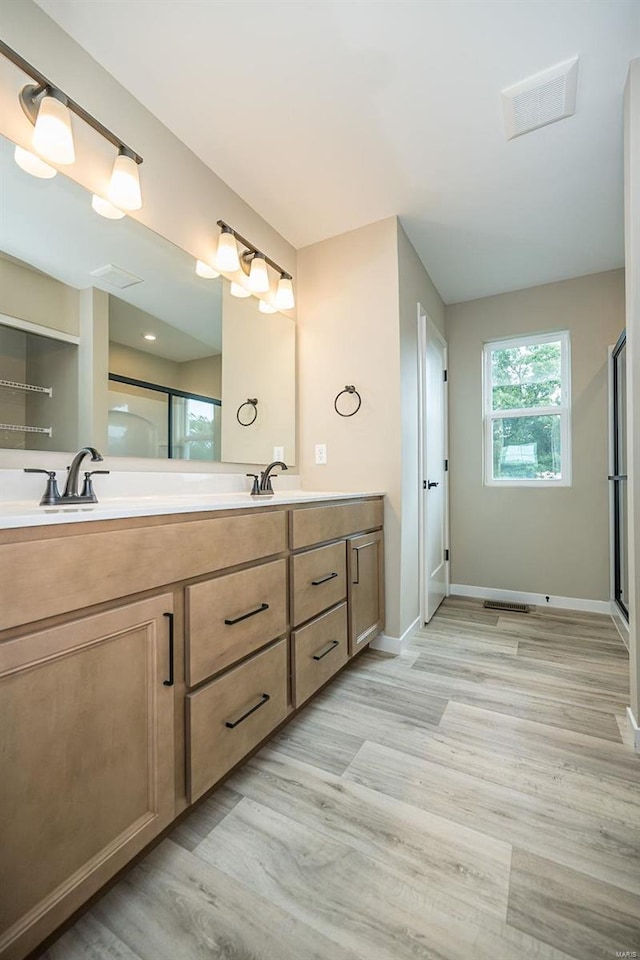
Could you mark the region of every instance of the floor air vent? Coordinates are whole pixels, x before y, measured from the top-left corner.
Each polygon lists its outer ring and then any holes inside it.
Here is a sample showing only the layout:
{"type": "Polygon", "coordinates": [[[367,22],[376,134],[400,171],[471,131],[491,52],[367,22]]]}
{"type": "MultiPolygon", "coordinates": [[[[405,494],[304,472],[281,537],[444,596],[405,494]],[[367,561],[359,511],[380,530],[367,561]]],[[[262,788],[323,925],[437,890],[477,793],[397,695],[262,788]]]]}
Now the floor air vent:
{"type": "Polygon", "coordinates": [[[485,600],[484,603],[484,608],[503,611],[522,613],[526,614],[530,612],[530,606],[522,603],[485,600]]]}

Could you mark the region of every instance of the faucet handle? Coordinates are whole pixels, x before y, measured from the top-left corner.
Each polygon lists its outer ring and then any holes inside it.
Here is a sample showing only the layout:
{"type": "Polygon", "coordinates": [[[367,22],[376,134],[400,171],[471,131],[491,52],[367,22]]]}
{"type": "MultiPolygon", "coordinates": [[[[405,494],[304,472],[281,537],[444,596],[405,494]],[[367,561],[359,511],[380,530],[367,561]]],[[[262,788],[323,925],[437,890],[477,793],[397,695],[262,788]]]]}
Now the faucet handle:
{"type": "Polygon", "coordinates": [[[39,468],[24,468],[24,472],[29,473],[39,473],[46,474],[48,478],[46,488],[39,505],[54,505],[59,503],[60,499],[60,495],[56,479],[56,471],[52,471],[39,468]]]}
{"type": "Polygon", "coordinates": [[[251,493],[252,496],[256,496],[259,495],[260,491],[258,480],[258,474],[247,473],[246,476],[253,478],[253,483],[251,493]]]}
{"type": "Polygon", "coordinates": [[[110,470],[97,470],[93,471],[84,471],[84,480],[81,497],[85,497],[93,502],[97,502],[91,478],[95,474],[109,474],[110,470]]]}

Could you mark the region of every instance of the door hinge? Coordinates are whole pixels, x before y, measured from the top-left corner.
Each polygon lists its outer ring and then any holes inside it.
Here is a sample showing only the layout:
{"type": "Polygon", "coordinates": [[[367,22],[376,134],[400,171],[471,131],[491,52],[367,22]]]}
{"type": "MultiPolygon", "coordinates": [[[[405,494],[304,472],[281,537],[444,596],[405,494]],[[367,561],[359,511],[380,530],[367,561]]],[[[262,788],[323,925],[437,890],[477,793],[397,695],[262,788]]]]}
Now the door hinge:
{"type": "Polygon", "coordinates": [[[448,459],[445,459],[444,462],[444,471],[447,472],[448,472],[449,468],[449,463],[448,459]]]}
{"type": "Polygon", "coordinates": [[[445,561],[449,561],[450,559],[450,553],[449,549],[445,549],[444,552],[444,557],[445,561]]]}
{"type": "Polygon", "coordinates": [[[443,372],[443,376],[444,382],[447,382],[448,380],[448,371],[445,369],[443,372]]]}

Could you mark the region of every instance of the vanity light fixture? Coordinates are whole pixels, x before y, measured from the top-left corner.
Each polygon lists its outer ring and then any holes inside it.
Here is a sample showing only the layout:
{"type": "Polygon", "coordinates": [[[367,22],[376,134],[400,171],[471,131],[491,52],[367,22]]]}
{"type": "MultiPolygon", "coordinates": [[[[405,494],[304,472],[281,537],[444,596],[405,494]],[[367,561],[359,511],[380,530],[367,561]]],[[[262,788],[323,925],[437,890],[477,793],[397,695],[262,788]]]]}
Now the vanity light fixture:
{"type": "Polygon", "coordinates": [[[67,95],[38,70],[4,42],[0,40],[0,53],[34,81],[23,88],[19,95],[19,101],[25,114],[34,127],[32,144],[35,151],[46,160],[58,165],[70,165],[76,160],[71,119],[71,112],[91,127],[118,150],[108,191],[108,199],[121,210],[138,210],[142,205],[138,168],[143,159],[110,130],[67,95]]]}
{"type": "Polygon", "coordinates": [[[275,309],[292,309],[295,305],[292,281],[292,276],[273,260],[264,254],[248,240],[220,219],[217,223],[221,230],[215,266],[223,272],[236,272],[240,265],[249,278],[248,283],[250,292],[260,293],[267,292],[270,288],[267,264],[280,275],[276,294],[275,309]],[[233,265],[227,266],[223,261],[227,249],[232,249],[235,258],[233,265]],[[242,259],[238,258],[238,243],[245,248],[242,259]]]}
{"type": "Polygon", "coordinates": [[[198,276],[205,279],[215,279],[219,277],[220,273],[207,263],[197,258],[196,263],[195,271],[198,276]]]}
{"type": "Polygon", "coordinates": [[[259,302],[259,312],[266,314],[273,314],[277,312],[277,308],[273,306],[266,301],[261,299],[259,302]]]}
{"type": "Polygon", "coordinates": [[[47,160],[60,165],[69,165],[75,163],[75,151],[70,114],[66,99],[62,93],[55,88],[26,85],[20,93],[20,102],[26,115],[34,124],[32,143],[35,151],[47,160]]]}
{"type": "Polygon", "coordinates": [[[108,200],[93,193],[91,204],[93,210],[101,216],[108,219],[115,220],[122,219],[125,215],[124,211],[119,209],[108,200]]]}
{"type": "Polygon", "coordinates": [[[236,272],[240,267],[240,261],[234,232],[224,224],[218,241],[218,245],[215,260],[215,266],[218,270],[230,273],[236,272]]]}
{"type": "Polygon", "coordinates": [[[278,285],[276,296],[276,307],[281,310],[292,309],[295,305],[295,301],[292,284],[292,279],[290,275],[282,272],[278,285]]]}
{"type": "Polygon", "coordinates": [[[230,294],[235,297],[240,298],[247,298],[251,296],[251,292],[240,284],[235,282],[231,282],[230,287],[230,294]]]}
{"type": "Polygon", "coordinates": [[[115,159],[111,178],[108,190],[108,198],[116,206],[126,211],[139,210],[142,206],[142,201],[138,169],[138,165],[133,154],[128,148],[121,146],[115,159]]]}
{"type": "Polygon", "coordinates": [[[248,283],[251,292],[258,293],[268,292],[270,288],[269,278],[265,259],[261,254],[257,253],[251,256],[248,283]]]}
{"type": "Polygon", "coordinates": [[[29,151],[16,144],[14,155],[15,161],[22,170],[31,175],[43,179],[50,179],[56,176],[57,170],[29,151]]]}

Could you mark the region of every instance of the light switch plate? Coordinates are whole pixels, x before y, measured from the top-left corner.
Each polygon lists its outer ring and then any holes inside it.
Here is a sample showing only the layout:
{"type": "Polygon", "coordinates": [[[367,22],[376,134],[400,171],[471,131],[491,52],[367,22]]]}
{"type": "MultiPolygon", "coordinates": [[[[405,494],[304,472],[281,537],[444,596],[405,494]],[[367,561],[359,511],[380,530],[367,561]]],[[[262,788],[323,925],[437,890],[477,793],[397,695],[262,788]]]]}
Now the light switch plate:
{"type": "Polygon", "coordinates": [[[273,451],[273,460],[275,461],[279,460],[284,462],[284,446],[274,446],[273,451]]]}
{"type": "Polygon", "coordinates": [[[322,465],[327,463],[327,444],[315,444],[315,464],[317,465],[321,464],[322,465]]]}

